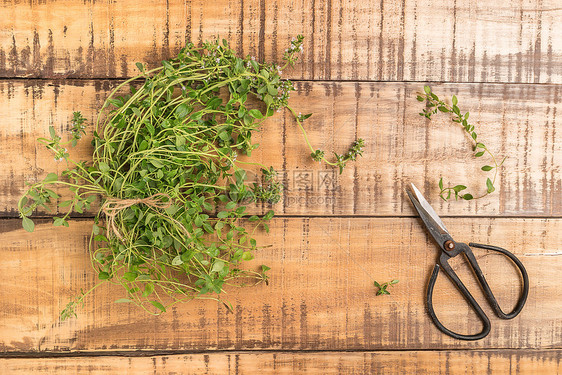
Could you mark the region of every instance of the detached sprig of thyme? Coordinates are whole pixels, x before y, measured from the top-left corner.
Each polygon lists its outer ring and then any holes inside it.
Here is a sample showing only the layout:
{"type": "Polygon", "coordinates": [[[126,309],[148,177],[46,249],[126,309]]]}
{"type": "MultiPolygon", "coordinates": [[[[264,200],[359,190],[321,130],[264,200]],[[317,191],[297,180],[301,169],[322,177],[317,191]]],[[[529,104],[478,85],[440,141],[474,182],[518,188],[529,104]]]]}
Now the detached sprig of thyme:
{"type": "Polygon", "coordinates": [[[374,286],[378,288],[376,295],[390,295],[390,293],[387,289],[387,288],[396,284],[400,281],[396,279],[391,280],[391,281],[380,284],[376,281],[374,281],[374,286]]]}
{"type": "Polygon", "coordinates": [[[462,113],[458,105],[458,99],[454,94],[452,97],[452,105],[449,104],[442,100],[426,85],[424,88],[424,93],[418,93],[417,100],[421,102],[426,102],[426,107],[419,115],[431,120],[433,115],[439,112],[446,113],[452,113],[451,121],[455,122],[462,126],[473,145],[474,157],[481,157],[487,153],[490,157],[493,165],[485,165],[480,168],[485,172],[494,171],[493,178],[486,178],[486,192],[476,197],[472,194],[463,191],[467,189],[466,185],[444,186],[442,176],[438,184],[440,191],[439,196],[446,201],[454,194],[456,200],[459,198],[466,200],[480,199],[490,194],[495,191],[495,184],[499,168],[505,161],[505,156],[500,163],[492,152],[483,143],[478,140],[478,136],[475,130],[475,126],[468,122],[469,116],[469,112],[462,113]]]}

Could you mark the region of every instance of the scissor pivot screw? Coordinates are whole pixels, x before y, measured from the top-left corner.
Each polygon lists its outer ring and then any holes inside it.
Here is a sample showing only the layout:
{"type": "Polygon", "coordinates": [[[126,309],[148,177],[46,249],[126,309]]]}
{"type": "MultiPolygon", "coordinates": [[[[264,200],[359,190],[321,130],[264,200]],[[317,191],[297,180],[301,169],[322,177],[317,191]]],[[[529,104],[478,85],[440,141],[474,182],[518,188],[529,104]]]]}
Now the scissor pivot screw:
{"type": "Polygon", "coordinates": [[[450,251],[454,250],[455,248],[455,243],[453,241],[449,240],[445,242],[444,245],[445,250],[450,251]]]}

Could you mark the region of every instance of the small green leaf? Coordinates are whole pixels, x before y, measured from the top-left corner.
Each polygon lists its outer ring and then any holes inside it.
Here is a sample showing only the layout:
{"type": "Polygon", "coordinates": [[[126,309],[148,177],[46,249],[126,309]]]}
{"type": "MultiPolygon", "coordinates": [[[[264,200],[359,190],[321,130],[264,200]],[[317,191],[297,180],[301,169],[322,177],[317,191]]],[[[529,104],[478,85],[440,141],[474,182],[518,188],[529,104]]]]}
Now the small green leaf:
{"type": "Polygon", "coordinates": [[[157,301],[150,301],[151,304],[163,312],[167,312],[166,311],[165,307],[159,302],[157,301]]]}
{"type": "Polygon", "coordinates": [[[101,280],[106,280],[110,278],[110,276],[108,272],[101,271],[100,273],[99,271],[98,278],[101,280]]]}
{"type": "Polygon", "coordinates": [[[226,204],[225,208],[231,210],[229,209],[234,209],[236,206],[237,205],[236,202],[231,201],[226,204]]]}
{"type": "Polygon", "coordinates": [[[391,281],[390,284],[396,284],[400,281],[397,279],[395,279],[391,281]]]}
{"type": "Polygon", "coordinates": [[[249,115],[253,117],[254,118],[259,119],[263,118],[263,114],[258,110],[256,109],[250,109],[252,110],[248,111],[249,115]]]}
{"type": "Polygon", "coordinates": [[[100,161],[98,164],[99,170],[104,173],[106,173],[110,171],[110,168],[107,163],[100,161]]]}
{"type": "Polygon", "coordinates": [[[425,84],[424,89],[425,93],[429,95],[430,93],[431,95],[431,90],[430,86],[426,85],[425,84]]]}
{"type": "Polygon", "coordinates": [[[138,62],[137,61],[136,66],[139,70],[139,71],[144,72],[144,65],[142,63],[138,62]]]}
{"type": "Polygon", "coordinates": [[[134,281],[137,277],[139,275],[135,272],[125,272],[123,276],[124,279],[130,282],[134,281]]]}
{"type": "Polygon", "coordinates": [[[218,218],[222,219],[228,217],[229,213],[228,211],[220,211],[217,215],[218,218]]]}
{"type": "Polygon", "coordinates": [[[249,251],[245,251],[242,255],[242,260],[248,261],[254,258],[253,254],[249,251]]]}
{"type": "Polygon", "coordinates": [[[495,187],[494,187],[492,182],[489,177],[488,179],[487,177],[486,186],[487,184],[487,189],[488,193],[493,193],[491,192],[495,191],[495,187]]]}
{"type": "Polygon", "coordinates": [[[45,178],[43,181],[45,183],[53,182],[58,180],[58,175],[55,173],[49,173],[45,178]]]}
{"type": "Polygon", "coordinates": [[[115,303],[129,303],[133,302],[133,301],[127,298],[121,298],[117,300],[116,299],[115,303]]]}
{"type": "Polygon", "coordinates": [[[484,171],[489,171],[493,169],[493,167],[488,165],[486,165],[481,168],[484,171]]]}
{"type": "Polygon", "coordinates": [[[22,219],[22,225],[25,230],[29,232],[33,232],[35,226],[33,221],[29,218],[25,216],[22,219]]]}
{"type": "Polygon", "coordinates": [[[453,105],[457,105],[458,104],[458,100],[456,96],[454,94],[452,97],[452,103],[453,105]]]}
{"type": "Polygon", "coordinates": [[[68,226],[64,224],[66,224],[66,220],[63,218],[57,217],[52,218],[54,219],[53,225],[56,226],[68,226]]]}
{"type": "Polygon", "coordinates": [[[475,155],[475,157],[479,157],[483,156],[485,152],[483,151],[479,151],[481,152],[477,152],[475,155]]]}
{"type": "Polygon", "coordinates": [[[453,189],[455,192],[459,192],[466,189],[467,187],[463,185],[456,185],[453,189]]]}
{"type": "Polygon", "coordinates": [[[271,220],[272,219],[274,215],[274,211],[272,210],[270,210],[264,215],[263,219],[267,221],[271,220]]]}
{"type": "Polygon", "coordinates": [[[439,181],[439,184],[438,184],[441,191],[443,191],[443,179],[442,177],[439,181]]]}
{"type": "Polygon", "coordinates": [[[465,200],[472,200],[473,198],[474,197],[470,194],[469,193],[465,194],[461,197],[465,200]]]}
{"type": "Polygon", "coordinates": [[[155,288],[153,283],[147,283],[145,287],[145,289],[143,293],[142,292],[143,297],[148,297],[154,291],[154,287],[155,288]]]}
{"type": "Polygon", "coordinates": [[[174,266],[178,266],[184,263],[182,259],[181,255],[178,255],[173,259],[171,264],[174,266]]]}
{"type": "Polygon", "coordinates": [[[225,265],[224,261],[218,260],[213,263],[213,268],[212,266],[211,272],[218,272],[222,271],[225,265]]]}

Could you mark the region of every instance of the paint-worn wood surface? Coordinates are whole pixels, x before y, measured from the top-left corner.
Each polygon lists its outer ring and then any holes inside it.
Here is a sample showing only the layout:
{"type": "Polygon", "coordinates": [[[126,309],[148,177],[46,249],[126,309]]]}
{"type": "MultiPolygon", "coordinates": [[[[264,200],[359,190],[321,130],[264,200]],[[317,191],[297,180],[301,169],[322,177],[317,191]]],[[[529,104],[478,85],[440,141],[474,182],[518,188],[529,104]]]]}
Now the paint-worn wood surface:
{"type": "MultiPolygon", "coordinates": [[[[481,140],[500,157],[508,156],[498,179],[498,189],[493,198],[464,204],[444,202],[437,198],[439,176],[445,176],[445,183],[467,185],[473,193],[483,193],[486,177],[491,174],[480,171],[482,164],[491,164],[492,160],[472,158],[471,144],[462,130],[443,115],[430,122],[418,115],[423,107],[415,98],[423,83],[341,83],[304,81],[297,83],[292,102],[295,107],[314,114],[305,124],[312,144],[329,152],[344,152],[356,136],[366,140],[365,156],[352,164],[340,175],[333,169],[312,161],[301,132],[289,113],[276,116],[264,123],[262,132],[257,134],[259,146],[251,159],[271,166],[282,173],[286,189],[284,200],[273,208],[279,213],[293,215],[359,215],[363,216],[412,215],[414,211],[402,192],[409,182],[424,187],[443,215],[562,216],[562,177],[562,132],[557,129],[557,114],[562,112],[562,87],[558,85],[472,84],[435,84],[433,89],[448,96],[456,93],[461,99],[463,110],[471,112],[481,140]]],[[[54,125],[60,134],[64,134],[73,111],[81,110],[87,118],[93,118],[113,85],[108,81],[0,80],[0,133],[4,142],[0,152],[4,167],[0,171],[0,216],[15,217],[17,201],[25,188],[24,181],[36,181],[50,171],[63,169],[64,165],[55,162],[49,151],[36,145],[36,138],[47,136],[49,125],[54,125]]],[[[91,152],[89,136],[72,154],[75,159],[87,159],[91,152]]]]}
{"type": "Polygon", "coordinates": [[[293,78],[344,80],[410,81],[417,80],[467,82],[543,82],[562,83],[562,37],[558,24],[562,11],[559,0],[487,2],[471,0],[374,0],[352,1],[227,0],[210,2],[204,0],[100,1],[81,3],[70,0],[31,2],[3,1],[0,22],[0,75],[8,77],[127,77],[134,73],[136,60],[154,64],[173,55],[189,40],[196,42],[217,36],[228,39],[236,49],[262,59],[280,59],[290,39],[300,32],[308,39],[306,51],[296,71],[288,74],[293,78]]]}
{"type": "MultiPolygon", "coordinates": [[[[247,0],[213,1],[34,1],[5,1],[0,4],[0,289],[0,358],[0,373],[163,373],[475,373],[555,374],[562,372],[562,294],[560,290],[562,227],[562,133],[559,128],[562,81],[562,8],[558,0],[486,2],[472,0],[336,1],[247,0]],[[302,136],[287,114],[280,114],[265,123],[255,159],[285,172],[286,196],[274,209],[280,216],[273,220],[271,234],[259,233],[258,241],[274,245],[261,251],[249,266],[271,265],[271,284],[228,292],[234,313],[211,300],[178,306],[156,318],[114,301],[123,296],[120,288],[106,285],[96,290],[76,319],[61,323],[56,320],[60,309],[80,290],[96,283],[86,248],[92,212],[74,221],[70,228],[54,228],[42,219],[33,235],[22,230],[15,206],[26,182],[64,168],[34,141],[52,125],[62,132],[72,111],[80,110],[91,120],[117,79],[134,75],[137,60],[153,66],[176,53],[188,39],[196,42],[216,36],[228,39],[237,51],[278,62],[291,37],[298,33],[305,35],[305,51],[294,69],[286,69],[284,76],[297,80],[292,102],[297,111],[315,113],[306,124],[312,143],[329,151],[343,151],[356,136],[366,139],[365,156],[339,175],[309,160],[302,136]],[[531,281],[530,297],[521,315],[508,322],[492,317],[492,333],[482,341],[460,342],[440,334],[424,312],[424,288],[438,250],[422,228],[402,190],[409,181],[423,188],[456,239],[501,245],[513,251],[526,265],[531,281]],[[443,96],[456,93],[489,148],[508,158],[499,178],[498,191],[484,201],[444,203],[436,197],[436,182],[441,174],[481,192],[484,177],[461,130],[455,128],[442,116],[435,122],[423,121],[415,94],[428,81],[443,96]],[[401,279],[390,296],[375,297],[372,280],[401,279]]],[[[465,332],[478,330],[479,322],[447,279],[439,277],[435,299],[437,314],[452,327],[465,332]]],[[[520,291],[516,270],[502,258],[482,251],[476,253],[502,305],[512,305],[520,291]]],[[[458,261],[454,266],[489,315],[493,315],[466,266],[458,261]]],[[[90,151],[87,140],[73,154],[78,159],[87,159],[90,151]]]]}
{"type": "MultiPolygon", "coordinates": [[[[524,313],[509,322],[493,318],[493,330],[487,338],[474,342],[462,342],[443,335],[428,321],[423,301],[426,280],[435,262],[437,250],[415,218],[277,218],[272,221],[270,234],[260,233],[258,241],[273,246],[259,251],[247,268],[267,264],[272,268],[270,283],[249,289],[230,288],[227,295],[234,308],[233,314],[216,301],[200,301],[176,306],[167,314],[153,317],[133,306],[113,303],[125,295],[120,287],[109,285],[96,289],[77,318],[58,324],[57,317],[60,310],[81,287],[88,287],[96,283],[85,248],[91,229],[91,220],[76,221],[70,228],[52,229],[50,223],[40,224],[33,234],[23,231],[16,220],[1,221],[0,267],[3,271],[0,299],[4,316],[0,349],[11,352],[51,350],[61,351],[134,350],[150,349],[167,350],[332,350],[506,348],[546,349],[559,347],[562,332],[558,313],[561,294],[558,275],[562,272],[562,262],[552,262],[552,256],[542,254],[552,252],[554,245],[562,242],[561,219],[448,218],[447,225],[456,238],[504,245],[524,261],[533,285],[524,313]],[[395,277],[402,280],[386,298],[374,298],[372,280],[395,277]]],[[[481,325],[446,277],[439,277],[434,297],[437,315],[460,331],[475,332],[481,325]]],[[[520,290],[520,281],[514,267],[501,256],[474,250],[503,306],[513,305],[520,290]]],[[[462,263],[455,263],[457,271],[481,300],[481,293],[462,263]]]]}
{"type": "Polygon", "coordinates": [[[385,352],[334,352],[304,353],[300,352],[254,353],[242,352],[152,356],[131,358],[115,357],[28,358],[0,359],[0,370],[8,373],[17,372],[38,373],[55,373],[59,375],[72,375],[79,373],[106,375],[115,373],[124,374],[156,373],[161,374],[202,374],[209,373],[232,374],[338,374],[346,373],[387,374],[391,373],[408,374],[448,373],[460,372],[471,374],[502,374],[506,373],[519,374],[549,375],[562,371],[559,358],[561,352],[557,350],[541,351],[533,351],[524,356],[515,350],[493,351],[476,350],[467,352],[449,351],[407,351],[385,352]]]}

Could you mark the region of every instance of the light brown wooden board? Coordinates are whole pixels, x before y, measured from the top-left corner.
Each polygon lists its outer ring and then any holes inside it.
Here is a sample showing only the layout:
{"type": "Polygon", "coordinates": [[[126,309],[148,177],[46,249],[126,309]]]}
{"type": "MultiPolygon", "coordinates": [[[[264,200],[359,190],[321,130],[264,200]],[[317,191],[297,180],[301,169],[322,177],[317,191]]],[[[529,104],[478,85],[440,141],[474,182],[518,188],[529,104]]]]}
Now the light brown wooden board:
{"type": "MultiPolygon", "coordinates": [[[[529,298],[523,312],[514,320],[504,321],[494,317],[467,268],[458,262],[452,264],[491,318],[492,330],[488,337],[475,343],[451,339],[437,330],[425,311],[424,294],[426,283],[437,257],[437,249],[416,218],[281,218],[272,220],[270,235],[258,234],[258,244],[273,245],[257,252],[255,259],[244,266],[251,268],[267,263],[271,268],[271,284],[242,289],[231,288],[227,296],[235,311],[230,313],[222,304],[212,301],[198,301],[176,306],[162,316],[154,317],[134,306],[113,303],[126,295],[120,288],[107,283],[96,289],[76,318],[61,323],[57,321],[58,313],[81,288],[87,289],[97,282],[86,251],[91,222],[87,220],[74,221],[69,228],[54,228],[49,224],[40,224],[32,235],[22,230],[18,219],[0,220],[0,301],[0,352],[132,350],[317,350],[439,349],[496,348],[545,349],[560,348],[562,340],[559,309],[560,299],[559,275],[562,271],[562,257],[549,255],[558,251],[562,238],[562,219],[481,219],[452,218],[447,220],[448,228],[457,240],[495,244],[509,249],[523,261],[531,280],[529,298]],[[375,296],[374,280],[382,282],[393,278],[399,279],[390,296],[375,296]]],[[[448,280],[442,274],[438,279],[434,296],[436,313],[442,321],[455,331],[475,333],[481,327],[476,317],[448,280]]],[[[520,289],[520,281],[514,267],[501,256],[481,251],[474,251],[500,303],[506,310],[516,302],[520,289]]]]}
{"type": "MultiPolygon", "coordinates": [[[[465,184],[473,194],[484,193],[486,177],[493,174],[480,171],[482,165],[492,163],[488,158],[473,158],[470,143],[463,130],[442,114],[430,123],[418,115],[424,105],[416,101],[416,92],[423,88],[421,83],[349,83],[299,82],[291,100],[295,110],[314,115],[304,123],[313,146],[326,150],[328,156],[332,151],[343,153],[357,137],[364,138],[366,143],[364,156],[356,162],[351,162],[341,176],[334,168],[312,161],[302,135],[289,112],[278,114],[266,122],[256,140],[262,146],[253,153],[252,160],[276,167],[286,187],[284,200],[273,207],[278,214],[299,215],[413,215],[413,210],[403,190],[411,181],[420,188],[441,215],[561,216],[562,212],[561,190],[562,133],[558,128],[558,113],[562,110],[560,86],[552,85],[446,84],[433,85],[435,92],[447,97],[456,93],[463,111],[470,111],[481,140],[499,157],[508,156],[496,182],[497,192],[479,201],[446,203],[439,198],[437,182],[442,175],[446,184],[465,184]]],[[[17,201],[25,189],[24,181],[36,181],[52,171],[61,172],[65,164],[55,162],[51,153],[35,141],[38,137],[47,136],[49,124],[55,126],[59,134],[64,134],[73,111],[82,110],[89,122],[87,130],[91,135],[97,111],[115,83],[104,81],[63,81],[11,80],[0,82],[0,135],[3,141],[0,150],[3,166],[0,170],[0,216],[16,216],[17,201]]],[[[71,151],[73,159],[91,160],[90,137],[86,137],[76,149],[71,151]]]]}
{"type": "Polygon", "coordinates": [[[251,353],[245,352],[150,356],[151,357],[109,357],[27,358],[0,359],[0,371],[11,374],[16,373],[51,374],[55,372],[59,375],[82,373],[94,374],[138,374],[142,373],[167,374],[269,374],[409,374],[493,374],[550,375],[560,373],[562,369],[560,362],[561,354],[559,350],[540,351],[520,350],[488,351],[475,350],[471,351],[439,351],[341,352],[322,352],[318,353],[296,352],[251,353]]]}
{"type": "Polygon", "coordinates": [[[295,70],[288,73],[291,78],[340,80],[488,82],[543,82],[562,83],[562,30],[558,21],[562,15],[559,0],[486,2],[471,0],[419,0],[289,1],[238,0],[224,1],[187,0],[183,1],[111,1],[79,2],[67,0],[43,2],[4,1],[0,6],[0,77],[128,77],[136,74],[135,62],[145,62],[153,66],[174,55],[190,40],[197,42],[218,36],[229,40],[234,48],[242,54],[281,63],[283,52],[292,37],[300,33],[306,37],[305,51],[295,70]]]}

